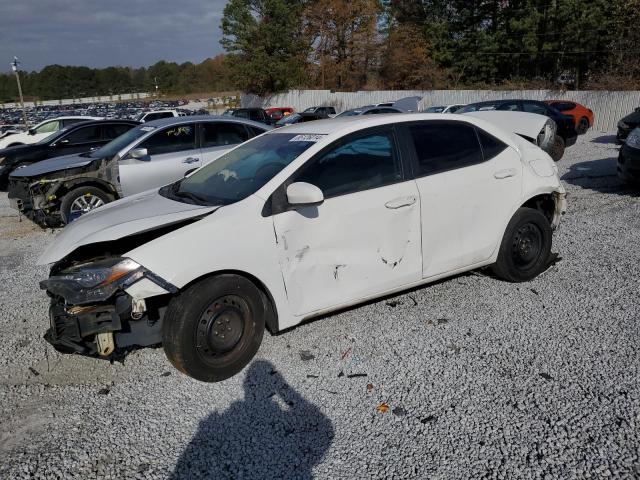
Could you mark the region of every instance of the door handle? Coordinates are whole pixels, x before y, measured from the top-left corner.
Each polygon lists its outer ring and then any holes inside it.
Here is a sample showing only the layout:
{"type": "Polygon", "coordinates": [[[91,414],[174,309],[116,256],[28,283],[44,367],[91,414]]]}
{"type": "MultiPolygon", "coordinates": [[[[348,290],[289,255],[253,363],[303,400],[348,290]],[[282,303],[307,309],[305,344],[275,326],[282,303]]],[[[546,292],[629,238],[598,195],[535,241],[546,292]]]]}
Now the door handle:
{"type": "Polygon", "coordinates": [[[192,157],[188,157],[184,159],[183,158],[182,163],[189,164],[195,163],[199,161],[199,158],[192,157]]]}
{"type": "Polygon", "coordinates": [[[385,203],[385,207],[389,209],[396,209],[412,205],[416,202],[417,198],[414,196],[408,196],[406,197],[401,197],[390,201],[385,203]]]}
{"type": "Polygon", "coordinates": [[[503,179],[516,176],[518,174],[517,173],[516,169],[511,168],[509,169],[500,170],[494,173],[494,178],[499,179],[503,179]]]}

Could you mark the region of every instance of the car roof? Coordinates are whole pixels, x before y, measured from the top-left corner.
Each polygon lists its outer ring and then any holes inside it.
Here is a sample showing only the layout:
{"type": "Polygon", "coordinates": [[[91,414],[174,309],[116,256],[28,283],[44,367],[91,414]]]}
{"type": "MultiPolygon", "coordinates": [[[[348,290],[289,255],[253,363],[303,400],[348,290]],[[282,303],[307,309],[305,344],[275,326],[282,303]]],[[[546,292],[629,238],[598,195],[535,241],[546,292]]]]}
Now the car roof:
{"type": "Polygon", "coordinates": [[[145,126],[162,127],[178,125],[196,122],[203,123],[221,121],[235,123],[239,123],[260,128],[264,130],[268,130],[272,127],[262,123],[241,118],[229,116],[205,115],[192,115],[188,116],[165,118],[151,121],[144,124],[145,126]]]}
{"type": "Polygon", "coordinates": [[[97,125],[119,123],[133,125],[131,126],[141,125],[141,123],[137,121],[126,119],[101,119],[99,120],[89,120],[75,123],[65,127],[64,131],[66,132],[85,126],[97,125]]]}

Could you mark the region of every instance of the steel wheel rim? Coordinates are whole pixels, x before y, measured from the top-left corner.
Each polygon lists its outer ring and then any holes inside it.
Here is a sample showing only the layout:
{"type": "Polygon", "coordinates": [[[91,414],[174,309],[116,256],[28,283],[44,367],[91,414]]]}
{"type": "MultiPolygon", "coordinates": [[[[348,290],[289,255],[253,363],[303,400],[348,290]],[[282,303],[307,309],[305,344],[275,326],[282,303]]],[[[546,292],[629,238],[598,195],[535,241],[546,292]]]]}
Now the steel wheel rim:
{"type": "Polygon", "coordinates": [[[533,223],[526,223],[518,228],[514,236],[511,250],[512,258],[516,267],[526,270],[534,266],[538,260],[542,252],[543,246],[543,235],[541,230],[533,223]]]}
{"type": "Polygon", "coordinates": [[[86,213],[105,204],[99,197],[92,194],[84,194],[73,201],[70,208],[70,212],[74,217],[74,214],[79,215],[86,213]]]}
{"type": "Polygon", "coordinates": [[[240,343],[245,332],[245,324],[250,315],[250,310],[246,301],[237,295],[225,295],[213,301],[204,310],[200,316],[195,330],[196,340],[196,350],[199,357],[205,362],[211,364],[218,363],[237,348],[240,343]]]}

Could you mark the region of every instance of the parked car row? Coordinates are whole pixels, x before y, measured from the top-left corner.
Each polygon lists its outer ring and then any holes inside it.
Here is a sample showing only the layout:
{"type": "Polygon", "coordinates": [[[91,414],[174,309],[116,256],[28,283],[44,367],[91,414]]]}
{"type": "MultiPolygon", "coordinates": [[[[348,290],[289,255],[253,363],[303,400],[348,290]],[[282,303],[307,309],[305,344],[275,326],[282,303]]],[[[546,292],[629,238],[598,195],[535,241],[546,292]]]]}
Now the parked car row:
{"type": "Polygon", "coordinates": [[[6,149],[0,166],[2,173],[12,171],[8,187],[10,203],[18,210],[42,226],[56,226],[69,223],[79,216],[114,200],[169,183],[210,162],[234,146],[266,131],[271,127],[251,121],[211,116],[192,116],[160,119],[142,124],[133,121],[113,120],[92,121],[79,123],[35,145],[6,149]]]}

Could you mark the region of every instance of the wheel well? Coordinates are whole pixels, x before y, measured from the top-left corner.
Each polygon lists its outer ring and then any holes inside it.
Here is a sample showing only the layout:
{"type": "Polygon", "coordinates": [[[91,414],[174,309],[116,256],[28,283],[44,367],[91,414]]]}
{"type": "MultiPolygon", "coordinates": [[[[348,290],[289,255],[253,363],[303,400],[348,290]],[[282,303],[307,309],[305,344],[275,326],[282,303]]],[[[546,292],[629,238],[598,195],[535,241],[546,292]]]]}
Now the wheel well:
{"type": "Polygon", "coordinates": [[[555,214],[556,207],[554,198],[552,194],[542,194],[531,198],[524,203],[521,207],[526,207],[534,209],[539,211],[546,217],[550,224],[552,225],[555,214]]]}
{"type": "Polygon", "coordinates": [[[119,198],[117,192],[114,192],[113,189],[104,183],[94,180],[88,179],[74,183],[66,184],[62,185],[56,194],[58,198],[60,198],[65,195],[69,192],[77,188],[84,187],[92,187],[97,188],[103,191],[112,197],[114,200],[119,198]]]}
{"type": "Polygon", "coordinates": [[[183,291],[192,285],[204,279],[225,274],[231,274],[240,276],[245,278],[251,282],[264,294],[265,298],[269,305],[265,306],[271,310],[267,315],[266,326],[273,335],[279,332],[279,326],[277,308],[274,300],[269,290],[263,282],[253,275],[243,271],[235,270],[221,270],[204,275],[193,280],[179,290],[183,291]]]}

